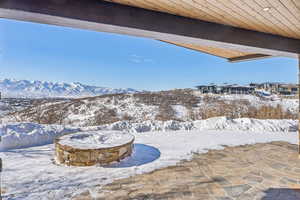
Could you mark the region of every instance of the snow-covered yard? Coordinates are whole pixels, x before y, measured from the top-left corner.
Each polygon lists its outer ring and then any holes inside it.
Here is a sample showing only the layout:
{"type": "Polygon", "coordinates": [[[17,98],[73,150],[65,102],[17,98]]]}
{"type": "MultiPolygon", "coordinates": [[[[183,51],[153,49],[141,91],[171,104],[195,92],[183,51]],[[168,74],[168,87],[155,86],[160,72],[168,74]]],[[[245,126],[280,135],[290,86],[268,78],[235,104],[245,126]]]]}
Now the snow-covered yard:
{"type": "Polygon", "coordinates": [[[84,131],[115,130],[132,133],[139,133],[161,131],[165,132],[170,131],[189,131],[196,130],[200,131],[207,130],[247,131],[260,132],[290,132],[297,131],[297,120],[264,120],[244,118],[232,119],[225,117],[216,117],[205,120],[198,120],[189,122],[167,121],[164,122],[155,120],[151,121],[146,121],[139,123],[134,123],[127,121],[122,121],[100,126],[84,127],[80,127],[56,125],[44,125],[33,123],[6,123],[0,124],[0,134],[2,137],[2,141],[0,145],[0,151],[19,148],[30,147],[40,145],[51,144],[55,138],[66,134],[84,131]]]}
{"type": "MultiPolygon", "coordinates": [[[[87,189],[92,191],[99,190],[101,186],[114,180],[150,171],[167,166],[174,165],[184,159],[191,159],[194,152],[204,153],[211,149],[222,149],[224,145],[233,146],[258,143],[264,143],[274,141],[284,141],[297,144],[297,132],[279,132],[273,132],[279,129],[270,129],[270,127],[279,127],[285,124],[288,128],[288,123],[283,120],[271,120],[271,123],[261,119],[260,126],[252,125],[252,129],[240,130],[237,121],[228,121],[225,123],[223,118],[223,126],[216,126],[217,122],[211,123],[216,125],[209,128],[195,129],[188,131],[184,129],[173,131],[167,130],[163,131],[145,132],[141,133],[131,131],[136,138],[135,143],[135,149],[133,155],[120,163],[105,167],[96,166],[92,167],[73,167],[61,166],[54,164],[53,160],[54,148],[54,144],[48,144],[41,146],[30,147],[21,149],[13,149],[0,153],[4,163],[4,171],[2,175],[2,185],[5,191],[4,198],[15,199],[28,199],[32,200],[41,199],[68,199],[77,194],[87,189]],[[219,129],[221,130],[207,130],[211,128],[219,129]],[[259,127],[256,131],[254,127],[259,127]]],[[[65,131],[63,128],[46,126],[40,127],[40,131],[48,127],[48,131],[43,131],[46,135],[50,130],[52,137],[56,133],[60,134],[65,131]]],[[[21,129],[11,128],[10,137],[11,139],[21,133],[21,129]]],[[[30,132],[32,137],[36,139],[39,131],[24,129],[30,132]]],[[[297,121],[290,121],[292,127],[297,121]]],[[[207,122],[197,122],[200,124],[210,124],[207,122]]],[[[242,119],[250,124],[251,120],[242,119]]],[[[2,124],[2,136],[5,128],[2,124]]],[[[15,124],[16,127],[23,126],[19,124],[15,124]]],[[[45,140],[44,144],[50,142],[45,140]]],[[[221,119],[214,119],[215,122],[221,119]]],[[[33,143],[29,146],[37,145],[33,143]]]]}

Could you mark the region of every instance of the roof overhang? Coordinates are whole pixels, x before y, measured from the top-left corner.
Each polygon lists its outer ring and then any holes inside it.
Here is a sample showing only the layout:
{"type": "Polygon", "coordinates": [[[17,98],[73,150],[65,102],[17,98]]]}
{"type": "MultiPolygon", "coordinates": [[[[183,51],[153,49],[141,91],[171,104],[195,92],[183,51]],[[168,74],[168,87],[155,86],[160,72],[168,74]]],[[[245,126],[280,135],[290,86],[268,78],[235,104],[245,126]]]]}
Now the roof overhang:
{"type": "Polygon", "coordinates": [[[191,44],[183,44],[175,43],[171,41],[162,41],[170,44],[174,44],[174,45],[183,47],[189,49],[197,51],[216,56],[227,59],[228,61],[234,63],[236,62],[249,61],[258,59],[269,58],[273,56],[262,54],[258,54],[243,52],[237,50],[227,49],[215,47],[207,46],[203,46],[191,44]]]}
{"type": "MultiPolygon", "coordinates": [[[[240,60],[269,56],[282,56],[286,57],[297,58],[300,53],[300,40],[246,29],[184,17],[135,7],[97,0],[12,0],[2,0],[0,3],[0,17],[4,18],[70,27],[96,31],[122,34],[150,38],[167,42],[201,51],[201,49],[194,48],[191,46],[210,48],[220,51],[224,50],[239,54],[235,57],[220,56],[227,58],[231,61],[242,61],[240,60]]],[[[217,53],[210,54],[218,55],[217,53]]],[[[203,52],[209,53],[203,50],[203,52]]]]}

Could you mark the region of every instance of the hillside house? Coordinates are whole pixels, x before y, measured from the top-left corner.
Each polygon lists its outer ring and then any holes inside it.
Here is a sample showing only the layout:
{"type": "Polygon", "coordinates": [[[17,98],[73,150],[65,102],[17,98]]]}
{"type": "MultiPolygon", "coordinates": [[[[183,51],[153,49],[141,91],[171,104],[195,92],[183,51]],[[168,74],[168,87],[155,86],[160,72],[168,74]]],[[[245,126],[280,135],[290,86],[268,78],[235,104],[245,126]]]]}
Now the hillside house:
{"type": "Polygon", "coordinates": [[[236,84],[229,84],[219,85],[212,84],[208,85],[200,85],[195,87],[201,92],[199,93],[205,94],[209,93],[214,94],[254,94],[255,90],[255,87],[249,86],[244,86],[236,84]]]}
{"type": "Polygon", "coordinates": [[[219,93],[219,89],[217,85],[213,84],[209,84],[211,85],[200,85],[195,87],[203,94],[212,93],[217,94],[219,93]]]}
{"type": "Polygon", "coordinates": [[[257,90],[262,90],[267,91],[273,94],[284,95],[294,95],[298,94],[298,85],[296,84],[290,84],[275,82],[266,82],[264,83],[251,83],[250,86],[255,88],[257,90]]]}
{"type": "Polygon", "coordinates": [[[278,88],[278,94],[283,95],[297,95],[298,93],[298,89],[297,84],[281,84],[278,88]]]}

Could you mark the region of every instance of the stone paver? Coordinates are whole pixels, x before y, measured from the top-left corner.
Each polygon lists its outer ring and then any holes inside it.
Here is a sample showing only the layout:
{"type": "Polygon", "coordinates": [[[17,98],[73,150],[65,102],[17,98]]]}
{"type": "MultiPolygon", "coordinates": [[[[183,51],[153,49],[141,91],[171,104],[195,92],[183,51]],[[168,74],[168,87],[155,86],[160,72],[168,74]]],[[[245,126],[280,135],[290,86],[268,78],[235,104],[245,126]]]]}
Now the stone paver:
{"type": "Polygon", "coordinates": [[[99,189],[97,197],[93,198],[86,192],[75,198],[77,200],[85,199],[112,200],[157,200],[161,199],[188,200],[254,200],[258,199],[269,200],[296,200],[300,199],[300,160],[297,153],[297,146],[282,142],[271,142],[273,143],[249,145],[236,147],[227,147],[223,150],[212,150],[205,154],[196,154],[192,160],[182,162],[177,165],[157,170],[153,172],[132,177],[116,181],[99,189]]]}

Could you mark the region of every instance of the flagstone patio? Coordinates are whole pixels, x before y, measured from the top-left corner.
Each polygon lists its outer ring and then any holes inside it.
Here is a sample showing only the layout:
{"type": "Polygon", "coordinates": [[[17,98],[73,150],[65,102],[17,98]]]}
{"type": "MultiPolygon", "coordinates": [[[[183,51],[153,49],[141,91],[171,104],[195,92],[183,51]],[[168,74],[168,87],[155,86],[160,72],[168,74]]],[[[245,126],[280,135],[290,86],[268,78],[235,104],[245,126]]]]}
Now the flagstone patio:
{"type": "MultiPolygon", "coordinates": [[[[138,175],[133,177],[116,181],[102,188],[99,188],[96,199],[101,200],[159,200],[163,199],[186,200],[231,200],[235,199],[248,200],[262,199],[265,200],[295,200],[300,199],[300,160],[298,157],[297,146],[284,142],[271,142],[273,143],[249,145],[234,147],[227,147],[223,150],[211,150],[205,154],[195,154],[193,160],[189,161],[183,161],[177,165],[157,170],[147,174],[138,175]]],[[[87,200],[92,199],[90,193],[87,191],[73,199],[80,200],[87,200]]]]}

